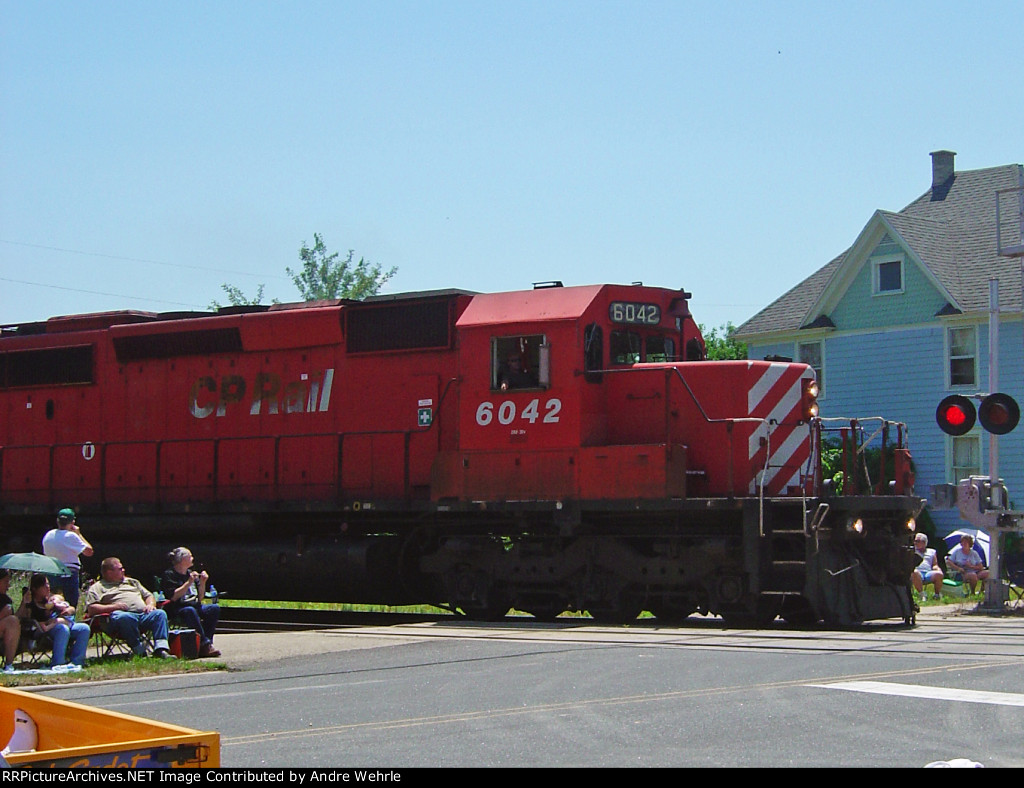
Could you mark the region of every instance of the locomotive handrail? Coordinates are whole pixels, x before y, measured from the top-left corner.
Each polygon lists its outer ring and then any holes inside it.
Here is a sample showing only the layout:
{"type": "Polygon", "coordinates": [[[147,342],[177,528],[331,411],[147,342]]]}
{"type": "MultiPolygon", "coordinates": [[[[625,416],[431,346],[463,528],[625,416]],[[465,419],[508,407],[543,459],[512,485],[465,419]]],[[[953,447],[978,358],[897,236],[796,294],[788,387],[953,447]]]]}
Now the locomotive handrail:
{"type": "MultiPolygon", "coordinates": [[[[153,490],[154,503],[164,502],[163,492],[176,486],[163,484],[161,470],[166,445],[199,444],[212,446],[213,454],[209,487],[214,502],[221,500],[219,491],[222,487],[220,476],[221,445],[225,443],[252,441],[273,441],[274,453],[272,486],[276,493],[280,485],[281,458],[279,448],[281,439],[303,439],[328,438],[336,440],[337,466],[333,483],[335,497],[342,492],[342,445],[346,437],[393,435],[406,437],[403,461],[403,487],[405,495],[409,494],[409,454],[408,435],[429,432],[432,426],[399,430],[371,430],[340,432],[300,432],[284,435],[250,435],[163,439],[159,440],[120,440],[89,443],[95,450],[95,455],[99,462],[98,500],[102,507],[109,503],[111,490],[153,490]],[[118,485],[114,488],[108,483],[109,453],[112,448],[152,448],[155,453],[151,485],[118,485]]],[[[3,455],[14,451],[47,450],[47,478],[40,486],[21,488],[26,492],[36,493],[46,491],[46,504],[49,509],[57,505],[56,496],[61,493],[55,484],[57,462],[56,455],[60,450],[75,449],[86,445],[78,441],[65,443],[6,445],[0,448],[0,469],[3,462],[3,455]]],[[[0,487],[0,496],[5,491],[0,487]]]]}
{"type": "MultiPolygon", "coordinates": [[[[404,435],[406,439],[403,461],[403,493],[410,495],[409,465],[410,461],[408,440],[410,435],[430,432],[436,428],[440,429],[442,407],[454,383],[459,382],[457,377],[447,379],[438,399],[436,414],[429,425],[399,430],[369,430],[342,432],[298,432],[285,435],[241,435],[206,437],[187,437],[156,440],[128,440],[93,442],[75,442],[52,444],[24,444],[0,446],[0,469],[2,469],[4,451],[48,449],[46,484],[24,490],[35,493],[47,491],[46,504],[51,509],[58,503],[56,499],[59,491],[55,489],[56,455],[62,449],[91,446],[99,462],[98,500],[101,506],[108,505],[111,488],[108,484],[108,450],[117,447],[154,447],[156,452],[152,486],[138,486],[134,489],[152,489],[156,503],[163,502],[163,492],[170,487],[161,481],[161,464],[164,454],[163,446],[181,444],[207,444],[213,447],[210,487],[213,502],[220,500],[220,447],[222,443],[235,441],[274,440],[273,490],[278,491],[280,484],[281,459],[279,448],[281,439],[336,438],[337,467],[333,483],[335,496],[340,496],[342,489],[342,447],[345,437],[384,435],[404,435]]],[[[116,489],[133,489],[130,484],[116,489]]],[[[0,486],[0,496],[4,492],[0,486]]]]}
{"type": "Polygon", "coordinates": [[[895,426],[897,430],[897,437],[892,449],[909,449],[909,428],[905,422],[898,422],[878,416],[856,418],[829,417],[817,419],[821,425],[828,421],[842,426],[829,428],[840,432],[843,456],[843,493],[849,485],[855,495],[859,492],[858,475],[850,473],[850,465],[855,464],[858,457],[864,464],[864,477],[870,482],[870,474],[867,467],[865,452],[874,439],[881,434],[881,451],[878,487],[884,491],[886,484],[885,457],[890,427],[895,426]],[[879,426],[869,435],[865,436],[862,422],[878,422],[879,426]],[[848,430],[853,440],[853,447],[848,446],[846,438],[848,430]],[[852,464],[848,455],[852,447],[854,458],[852,464]]]}
{"type": "MultiPolygon", "coordinates": [[[[671,381],[673,375],[679,380],[703,418],[708,424],[726,424],[729,441],[728,462],[728,488],[731,495],[735,496],[734,465],[732,446],[732,429],[734,425],[742,423],[769,424],[770,420],[763,417],[711,418],[704,409],[699,399],[677,366],[673,365],[619,368],[598,371],[602,373],[642,372],[662,369],[668,373],[667,381],[671,381]]],[[[765,509],[764,494],[764,479],[767,473],[771,456],[771,428],[767,429],[765,458],[763,467],[756,477],[756,483],[758,492],[759,530],[760,536],[764,537],[764,513],[765,509]]],[[[806,530],[806,504],[804,504],[804,526],[806,530]]],[[[801,485],[804,499],[806,501],[806,492],[801,485]]],[[[666,431],[668,428],[668,422],[666,418],[666,431]]]]}

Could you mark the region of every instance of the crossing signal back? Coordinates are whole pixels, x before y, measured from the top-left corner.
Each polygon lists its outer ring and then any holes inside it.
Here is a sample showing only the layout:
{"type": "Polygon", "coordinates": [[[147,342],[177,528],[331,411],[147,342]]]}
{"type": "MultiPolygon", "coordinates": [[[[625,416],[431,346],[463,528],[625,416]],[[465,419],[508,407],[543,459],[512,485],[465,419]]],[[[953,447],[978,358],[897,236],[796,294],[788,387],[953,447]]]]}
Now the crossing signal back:
{"type": "Polygon", "coordinates": [[[985,397],[976,411],[970,399],[961,395],[949,395],[940,402],[936,412],[936,420],[940,428],[949,435],[962,436],[972,429],[976,421],[980,421],[982,428],[995,435],[1007,434],[1017,426],[1020,418],[1020,408],[1014,399],[1006,394],[994,393],[985,397]]]}

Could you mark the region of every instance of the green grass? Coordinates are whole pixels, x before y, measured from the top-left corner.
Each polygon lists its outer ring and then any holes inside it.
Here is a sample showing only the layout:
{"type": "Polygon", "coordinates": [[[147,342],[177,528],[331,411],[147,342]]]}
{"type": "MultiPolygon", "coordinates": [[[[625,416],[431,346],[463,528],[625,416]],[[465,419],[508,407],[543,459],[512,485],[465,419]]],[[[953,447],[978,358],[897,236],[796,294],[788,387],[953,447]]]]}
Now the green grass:
{"type": "Polygon", "coordinates": [[[42,666],[32,666],[16,662],[16,672],[12,674],[0,674],[0,686],[21,688],[35,686],[72,684],[105,680],[131,679],[152,676],[227,670],[226,663],[208,660],[166,660],[138,657],[113,656],[102,659],[88,661],[84,670],[65,673],[39,674],[20,672],[18,668],[26,670],[45,666],[45,659],[42,666]]]}
{"type": "Polygon", "coordinates": [[[445,608],[428,605],[397,606],[318,602],[241,600],[219,598],[218,603],[221,608],[240,608],[296,610],[316,610],[334,612],[399,613],[431,615],[451,614],[451,611],[445,608]]]}

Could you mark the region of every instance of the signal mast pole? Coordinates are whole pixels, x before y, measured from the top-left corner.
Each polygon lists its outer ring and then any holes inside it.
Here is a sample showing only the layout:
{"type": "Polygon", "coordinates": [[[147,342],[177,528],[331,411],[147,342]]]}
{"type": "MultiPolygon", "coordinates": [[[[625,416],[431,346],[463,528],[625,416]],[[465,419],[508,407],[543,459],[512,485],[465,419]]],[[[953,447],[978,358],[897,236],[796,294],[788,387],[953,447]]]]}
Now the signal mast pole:
{"type": "MultiPolygon", "coordinates": [[[[998,526],[989,533],[990,554],[989,569],[989,577],[985,585],[985,596],[981,608],[987,610],[1002,610],[1006,601],[1001,576],[999,547],[1001,532],[998,526]]],[[[990,303],[989,308],[989,393],[998,392],[999,279],[993,278],[989,280],[990,303]]],[[[1006,501],[993,499],[1002,496],[1002,489],[999,484],[998,459],[998,434],[989,432],[989,469],[990,489],[992,498],[991,505],[997,508],[1006,507],[1006,501]]]]}

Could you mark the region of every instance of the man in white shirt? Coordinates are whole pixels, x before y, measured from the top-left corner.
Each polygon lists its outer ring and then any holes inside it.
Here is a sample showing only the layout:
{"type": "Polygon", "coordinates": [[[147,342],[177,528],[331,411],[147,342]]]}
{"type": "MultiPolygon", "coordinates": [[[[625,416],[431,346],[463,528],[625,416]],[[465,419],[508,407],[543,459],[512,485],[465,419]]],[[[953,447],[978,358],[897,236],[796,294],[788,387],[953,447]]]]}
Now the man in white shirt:
{"type": "Polygon", "coordinates": [[[65,601],[77,608],[79,597],[80,555],[88,557],[93,555],[93,547],[82,535],[76,523],[76,514],[71,508],[63,508],[58,513],[56,527],[45,534],[42,541],[43,554],[63,562],[71,572],[71,577],[58,578],[65,601]]]}
{"type": "Polygon", "coordinates": [[[914,542],[915,552],[920,558],[920,562],[914,570],[911,578],[914,589],[925,599],[924,584],[929,582],[933,587],[933,599],[940,599],[944,575],[937,565],[936,550],[928,548],[928,536],[923,533],[916,533],[914,542]]]}

